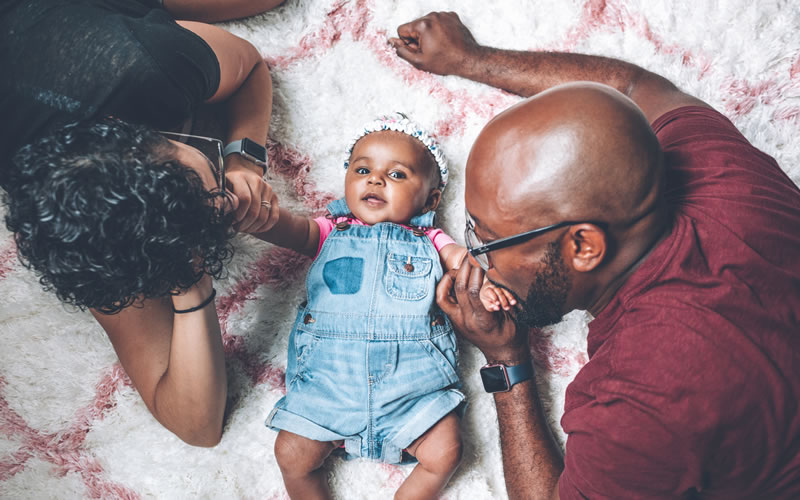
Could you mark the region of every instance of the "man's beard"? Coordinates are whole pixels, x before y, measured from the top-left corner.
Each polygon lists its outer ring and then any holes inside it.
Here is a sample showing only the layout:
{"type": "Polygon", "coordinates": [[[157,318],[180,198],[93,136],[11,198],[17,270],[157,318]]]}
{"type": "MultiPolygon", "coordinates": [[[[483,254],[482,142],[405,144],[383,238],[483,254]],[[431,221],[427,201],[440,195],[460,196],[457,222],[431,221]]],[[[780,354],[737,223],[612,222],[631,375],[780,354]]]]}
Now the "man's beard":
{"type": "Polygon", "coordinates": [[[561,254],[561,246],[559,241],[554,241],[549,244],[541,261],[542,269],[537,272],[529,288],[527,296],[524,302],[517,297],[518,306],[513,315],[513,319],[518,329],[540,328],[560,322],[563,316],[567,295],[571,287],[571,280],[561,254]]]}

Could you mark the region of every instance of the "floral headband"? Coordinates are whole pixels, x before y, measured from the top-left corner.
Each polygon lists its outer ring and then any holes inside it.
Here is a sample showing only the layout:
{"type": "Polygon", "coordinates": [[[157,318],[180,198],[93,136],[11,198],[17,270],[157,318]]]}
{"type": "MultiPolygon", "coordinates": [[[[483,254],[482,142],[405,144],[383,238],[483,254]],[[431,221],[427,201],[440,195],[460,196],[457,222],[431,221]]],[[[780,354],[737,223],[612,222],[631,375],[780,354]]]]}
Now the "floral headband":
{"type": "Polygon", "coordinates": [[[381,116],[370,122],[360,129],[356,136],[349,144],[346,150],[346,155],[344,163],[345,170],[349,167],[350,162],[349,160],[356,143],[365,136],[371,133],[390,130],[404,133],[419,140],[430,152],[433,156],[439,168],[441,180],[439,188],[443,190],[446,185],[448,177],[448,169],[447,162],[443,154],[437,141],[426,131],[416,123],[412,121],[404,114],[400,112],[395,112],[388,115],[381,116]]]}

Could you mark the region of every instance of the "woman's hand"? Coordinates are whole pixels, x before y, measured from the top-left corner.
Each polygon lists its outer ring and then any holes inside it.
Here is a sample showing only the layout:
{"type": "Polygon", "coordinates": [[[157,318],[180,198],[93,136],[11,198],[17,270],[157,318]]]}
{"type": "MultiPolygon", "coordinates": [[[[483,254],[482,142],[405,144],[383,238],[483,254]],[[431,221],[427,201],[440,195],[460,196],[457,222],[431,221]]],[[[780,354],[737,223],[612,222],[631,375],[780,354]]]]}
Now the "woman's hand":
{"type": "Polygon", "coordinates": [[[238,155],[231,155],[226,158],[226,177],[229,188],[237,198],[238,204],[235,209],[234,228],[238,231],[252,234],[265,232],[274,226],[278,219],[279,209],[277,196],[273,193],[272,188],[252,167],[258,167],[238,155]]]}
{"type": "Polygon", "coordinates": [[[481,49],[470,32],[461,22],[457,14],[453,12],[431,12],[425,16],[398,27],[398,38],[390,38],[389,42],[394,48],[398,56],[412,64],[416,68],[433,73],[443,75],[460,75],[465,66],[471,63],[479,54],[481,49]]]}

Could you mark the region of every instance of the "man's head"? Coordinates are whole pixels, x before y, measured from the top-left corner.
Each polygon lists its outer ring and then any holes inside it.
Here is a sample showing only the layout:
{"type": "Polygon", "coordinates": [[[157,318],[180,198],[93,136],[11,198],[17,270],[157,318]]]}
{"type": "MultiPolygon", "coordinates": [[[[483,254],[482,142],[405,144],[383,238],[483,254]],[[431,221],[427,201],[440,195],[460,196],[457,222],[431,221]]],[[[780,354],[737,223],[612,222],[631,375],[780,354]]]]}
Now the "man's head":
{"type": "Polygon", "coordinates": [[[141,298],[161,297],[193,285],[205,273],[219,276],[224,261],[230,257],[231,218],[223,214],[215,179],[206,158],[194,149],[173,143],[150,129],[107,118],[97,123],[70,125],[20,150],[13,160],[15,164],[4,201],[8,210],[5,223],[14,232],[21,261],[40,275],[40,282],[65,302],[106,312],[115,312],[141,298]]]}
{"type": "Polygon", "coordinates": [[[662,154],[657,140],[645,117],[630,99],[604,85],[580,82],[556,87],[512,107],[491,120],[478,137],[468,159],[466,174],[466,208],[473,222],[478,241],[488,242],[560,223],[568,223],[485,254],[490,268],[486,274],[493,282],[510,290],[518,297],[522,311],[517,314],[518,322],[537,327],[557,322],[563,314],[577,308],[588,309],[604,305],[618,280],[639,261],[664,229],[664,212],[662,200],[662,154]]]}

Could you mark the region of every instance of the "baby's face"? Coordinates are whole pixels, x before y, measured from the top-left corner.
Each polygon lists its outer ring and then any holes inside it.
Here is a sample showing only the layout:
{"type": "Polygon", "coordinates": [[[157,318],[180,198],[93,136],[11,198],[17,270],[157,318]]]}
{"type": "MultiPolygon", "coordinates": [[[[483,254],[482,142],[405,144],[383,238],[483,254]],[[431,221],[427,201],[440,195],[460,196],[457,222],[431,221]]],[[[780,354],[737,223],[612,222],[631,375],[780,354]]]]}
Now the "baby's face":
{"type": "Polygon", "coordinates": [[[348,206],[354,215],[362,221],[370,225],[382,222],[408,223],[413,216],[421,212],[427,201],[431,211],[438,202],[438,195],[434,196],[436,203],[429,203],[429,196],[435,187],[436,178],[430,170],[436,166],[421,143],[417,140],[401,132],[383,131],[368,134],[357,142],[352,152],[345,180],[345,196],[348,206]]]}

